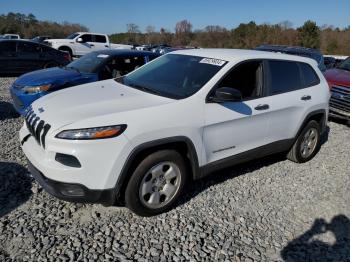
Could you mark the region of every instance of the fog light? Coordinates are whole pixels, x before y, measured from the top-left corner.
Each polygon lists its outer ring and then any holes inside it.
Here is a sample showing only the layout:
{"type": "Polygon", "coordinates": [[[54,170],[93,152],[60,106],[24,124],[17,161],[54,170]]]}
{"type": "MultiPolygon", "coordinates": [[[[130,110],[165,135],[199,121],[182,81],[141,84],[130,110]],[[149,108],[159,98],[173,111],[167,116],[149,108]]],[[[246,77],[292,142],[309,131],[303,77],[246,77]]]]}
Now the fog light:
{"type": "Polygon", "coordinates": [[[55,157],[55,160],[60,163],[67,166],[71,167],[80,168],[81,166],[81,165],[78,159],[74,156],[65,154],[57,153],[55,157]]]}

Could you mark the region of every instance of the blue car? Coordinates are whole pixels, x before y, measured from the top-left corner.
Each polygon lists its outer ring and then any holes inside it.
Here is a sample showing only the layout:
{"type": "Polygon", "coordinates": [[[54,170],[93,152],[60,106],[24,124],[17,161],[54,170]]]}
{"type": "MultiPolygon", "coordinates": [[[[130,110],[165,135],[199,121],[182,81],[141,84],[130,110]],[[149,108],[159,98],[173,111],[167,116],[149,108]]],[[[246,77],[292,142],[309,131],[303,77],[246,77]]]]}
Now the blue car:
{"type": "Polygon", "coordinates": [[[49,93],[69,87],[101,80],[119,77],[128,73],[159,56],[151,52],[144,51],[124,50],[120,49],[118,50],[107,50],[92,52],[74,61],[63,67],[58,67],[35,71],[23,75],[14,82],[10,89],[14,107],[19,114],[24,115],[26,109],[33,102],[39,98],[49,93]]]}

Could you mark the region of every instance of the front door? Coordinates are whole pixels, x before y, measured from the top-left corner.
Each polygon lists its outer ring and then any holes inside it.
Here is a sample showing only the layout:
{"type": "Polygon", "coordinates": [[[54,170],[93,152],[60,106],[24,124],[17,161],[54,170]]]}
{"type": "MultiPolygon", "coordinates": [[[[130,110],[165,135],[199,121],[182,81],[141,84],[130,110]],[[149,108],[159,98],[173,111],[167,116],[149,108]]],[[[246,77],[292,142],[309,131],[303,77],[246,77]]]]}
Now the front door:
{"type": "Polygon", "coordinates": [[[267,99],[264,94],[264,77],[263,62],[258,60],[244,62],[238,65],[220,81],[216,88],[221,87],[230,87],[239,90],[242,94],[242,101],[236,102],[214,103],[206,103],[205,108],[205,124],[203,132],[203,137],[206,163],[209,163],[247,151],[265,145],[268,132],[269,120],[269,106],[267,103],[267,99]]]}

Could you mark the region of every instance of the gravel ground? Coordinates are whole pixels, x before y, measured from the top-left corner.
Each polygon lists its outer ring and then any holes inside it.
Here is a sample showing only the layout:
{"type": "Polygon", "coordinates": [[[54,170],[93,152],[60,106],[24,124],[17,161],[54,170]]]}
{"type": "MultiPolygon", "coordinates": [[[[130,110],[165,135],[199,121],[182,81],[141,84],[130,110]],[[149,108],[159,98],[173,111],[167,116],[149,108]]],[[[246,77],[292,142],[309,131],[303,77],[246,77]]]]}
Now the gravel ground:
{"type": "Polygon", "coordinates": [[[350,128],[342,124],[329,122],[330,131],[328,141],[313,160],[304,164],[296,164],[279,157],[271,157],[231,168],[214,174],[190,186],[187,194],[175,209],[165,214],[150,218],[140,218],[124,208],[114,207],[108,208],[98,205],[73,204],[55,199],[42,190],[27,174],[25,157],[21,151],[17,133],[24,119],[16,116],[11,106],[8,88],[15,78],[1,78],[0,84],[0,261],[22,260],[39,261],[46,260],[71,261],[75,260],[168,261],[213,261],[350,261],[350,179],[349,174],[350,128]]]}

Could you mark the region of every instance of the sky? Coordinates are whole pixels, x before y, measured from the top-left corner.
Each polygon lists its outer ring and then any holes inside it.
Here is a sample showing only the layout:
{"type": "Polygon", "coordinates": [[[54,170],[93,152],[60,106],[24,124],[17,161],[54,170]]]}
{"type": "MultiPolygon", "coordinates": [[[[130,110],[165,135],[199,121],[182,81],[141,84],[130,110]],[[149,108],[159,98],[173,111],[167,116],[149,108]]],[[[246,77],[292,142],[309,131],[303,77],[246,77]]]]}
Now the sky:
{"type": "Polygon", "coordinates": [[[219,25],[231,29],[242,23],[253,21],[259,24],[264,23],[275,24],[288,19],[294,27],[298,27],[308,20],[313,20],[320,26],[327,24],[342,28],[350,26],[350,0],[242,0],[174,0],[170,1],[150,0],[146,1],[132,0],[61,0],[57,1],[43,0],[0,0],[0,14],[5,14],[9,12],[17,12],[26,14],[33,13],[40,20],[48,20],[58,22],[67,21],[73,23],[79,23],[88,27],[91,32],[110,33],[126,32],[126,24],[135,23],[143,32],[148,25],[154,26],[158,31],[162,27],[170,31],[174,31],[176,22],[186,19],[192,23],[194,29],[202,29],[208,25],[219,25]]]}

